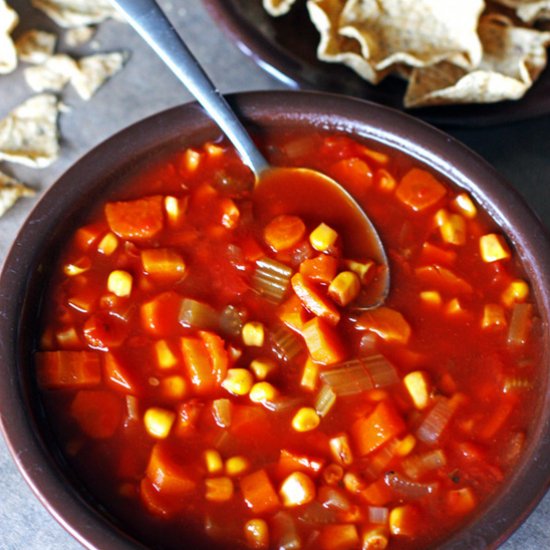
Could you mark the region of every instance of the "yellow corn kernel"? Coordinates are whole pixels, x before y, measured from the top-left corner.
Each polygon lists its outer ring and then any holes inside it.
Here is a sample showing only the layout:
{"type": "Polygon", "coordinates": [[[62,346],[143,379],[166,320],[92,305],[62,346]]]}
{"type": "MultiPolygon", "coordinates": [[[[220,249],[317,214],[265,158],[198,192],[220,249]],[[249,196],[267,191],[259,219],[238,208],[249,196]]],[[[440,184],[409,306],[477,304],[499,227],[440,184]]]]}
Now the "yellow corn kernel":
{"type": "Polygon", "coordinates": [[[184,220],[187,209],[189,199],[188,195],[182,198],[178,198],[173,196],[166,196],[164,199],[164,208],[168,221],[171,226],[177,226],[184,220]]]}
{"type": "Polygon", "coordinates": [[[370,529],[364,532],[362,536],[362,543],[361,550],[383,550],[388,547],[389,541],[387,531],[383,528],[373,528],[375,529],[370,529]]]}
{"type": "Polygon", "coordinates": [[[187,381],[181,376],[175,375],[164,378],[160,381],[160,387],[162,392],[164,396],[173,399],[180,399],[184,398],[187,392],[187,381]]]}
{"type": "Polygon", "coordinates": [[[223,154],[224,150],[222,147],[216,144],[210,142],[206,142],[208,143],[205,143],[204,148],[207,153],[210,157],[218,157],[223,154]]]}
{"type": "Polygon", "coordinates": [[[258,382],[253,385],[249,393],[249,399],[255,403],[260,403],[260,404],[273,402],[277,396],[278,392],[274,386],[268,382],[262,381],[263,382],[258,382]]]}
{"type": "Polygon", "coordinates": [[[411,528],[417,524],[415,509],[412,505],[405,504],[405,505],[395,507],[390,511],[388,521],[390,532],[393,535],[412,535],[411,528]]]}
{"type": "Polygon", "coordinates": [[[353,455],[348,437],[345,433],[341,435],[337,436],[330,439],[329,442],[330,449],[333,457],[336,462],[344,466],[349,466],[353,461],[353,455]]]}
{"type": "Polygon", "coordinates": [[[80,339],[74,327],[69,328],[56,332],[55,336],[58,344],[61,348],[72,347],[80,344],[80,339]]]}
{"type": "Polygon", "coordinates": [[[508,246],[501,235],[492,233],[481,236],[479,240],[480,251],[483,261],[489,263],[510,258],[511,254],[508,246]]]}
{"type": "Polygon", "coordinates": [[[289,475],[282,483],[279,491],[283,504],[287,507],[292,507],[306,504],[315,499],[315,485],[311,478],[306,473],[297,471],[289,475]]]}
{"type": "Polygon", "coordinates": [[[119,297],[126,297],[130,296],[132,289],[133,280],[132,276],[128,272],[121,270],[113,270],[110,274],[108,278],[107,285],[108,290],[114,294],[119,297]]]}
{"type": "Polygon", "coordinates": [[[498,304],[486,304],[484,307],[483,315],[481,323],[482,328],[502,327],[506,326],[506,320],[504,308],[498,304]]]}
{"type": "Polygon", "coordinates": [[[160,439],[166,438],[169,434],[176,417],[175,413],[169,410],[156,407],[151,407],[145,412],[144,419],[144,424],[147,432],[153,437],[160,439]]]}
{"type": "Polygon", "coordinates": [[[381,190],[385,192],[391,192],[395,189],[397,184],[396,180],[388,170],[382,168],[376,171],[376,179],[381,190]]]}
{"type": "Polygon", "coordinates": [[[268,550],[269,546],[269,528],[267,523],[264,519],[258,518],[253,518],[245,523],[244,528],[244,533],[246,542],[249,547],[254,550],[268,550]]]}
{"type": "Polygon", "coordinates": [[[333,246],[336,241],[338,237],[337,232],[327,225],[322,222],[317,228],[312,231],[309,238],[312,246],[315,250],[323,252],[329,250],[333,246]]]}
{"type": "Polygon", "coordinates": [[[254,380],[252,373],[248,370],[243,368],[229,368],[226,377],[221,383],[222,387],[232,394],[242,396],[248,394],[253,386],[254,380]]]}
{"type": "Polygon", "coordinates": [[[416,438],[412,434],[408,434],[402,439],[397,441],[393,451],[397,456],[406,456],[410,454],[414,448],[416,444],[416,438]]]}
{"type": "Polygon", "coordinates": [[[183,162],[188,171],[192,172],[196,170],[200,163],[201,157],[200,153],[192,149],[187,149],[184,154],[183,162]]]}
{"type": "Polygon", "coordinates": [[[348,270],[356,274],[359,278],[360,282],[365,282],[369,274],[375,267],[375,262],[371,260],[364,262],[360,262],[353,260],[345,260],[344,264],[348,270]]]}
{"type": "Polygon", "coordinates": [[[91,268],[91,260],[87,257],[82,257],[75,261],[64,265],[63,271],[65,275],[70,276],[74,276],[78,275],[87,271],[91,268]]]}
{"type": "Polygon", "coordinates": [[[502,301],[506,306],[511,307],[517,303],[523,303],[527,298],[529,294],[529,287],[525,280],[517,279],[512,281],[505,290],[502,295],[502,301]]]}
{"type": "Polygon", "coordinates": [[[231,479],[227,477],[220,477],[207,479],[205,481],[206,490],[205,497],[208,501],[215,502],[227,502],[233,497],[234,489],[233,483],[231,479]]]}
{"type": "Polygon", "coordinates": [[[211,474],[217,474],[222,472],[224,468],[223,460],[220,454],[217,450],[213,449],[209,449],[204,452],[204,459],[207,471],[211,474]]]}
{"type": "Polygon", "coordinates": [[[296,413],[292,420],[292,425],[293,429],[299,432],[305,432],[310,431],[318,427],[320,422],[320,418],[314,408],[308,407],[302,407],[296,413]]]}
{"type": "Polygon", "coordinates": [[[245,345],[249,346],[260,347],[264,344],[265,336],[265,332],[264,325],[259,322],[248,322],[244,324],[241,332],[243,341],[245,345]]]}
{"type": "Polygon", "coordinates": [[[427,374],[422,371],[414,371],[409,373],[404,377],[403,381],[416,408],[423,409],[430,403],[430,383],[427,374]]]}
{"type": "Polygon", "coordinates": [[[420,296],[421,300],[426,303],[434,306],[438,306],[442,303],[442,299],[441,295],[438,291],[434,290],[429,290],[425,291],[421,291],[420,296]]]}
{"type": "Polygon", "coordinates": [[[456,196],[452,203],[455,209],[463,215],[470,219],[474,218],[477,214],[477,209],[474,203],[470,197],[467,193],[461,193],[456,196]]]}
{"type": "Polygon", "coordinates": [[[221,224],[228,229],[234,229],[238,225],[240,217],[240,212],[237,206],[233,200],[229,198],[225,198],[221,200],[222,214],[221,224]]]}
{"type": "Polygon", "coordinates": [[[155,343],[155,350],[157,362],[158,366],[162,369],[169,369],[175,367],[178,363],[178,359],[177,357],[170,348],[166,340],[160,340],[155,343]]]}
{"type": "Polygon", "coordinates": [[[310,391],[314,391],[317,385],[318,379],[319,370],[319,366],[308,357],[305,363],[300,383],[301,387],[305,389],[310,391]]]}
{"type": "Polygon", "coordinates": [[[235,456],[227,459],[225,465],[225,471],[227,475],[232,476],[238,476],[244,473],[249,470],[250,466],[250,461],[246,457],[240,456],[235,456]]]}
{"type": "Polygon", "coordinates": [[[436,222],[439,227],[441,236],[443,241],[449,244],[458,245],[456,246],[464,245],[466,241],[466,220],[459,214],[448,213],[447,211],[439,211],[436,215],[436,222]],[[444,215],[439,213],[444,212],[444,215]]]}
{"type": "Polygon", "coordinates": [[[114,253],[117,248],[119,243],[117,238],[115,234],[109,231],[102,239],[99,243],[97,248],[98,252],[106,256],[109,256],[114,253]]]}
{"type": "Polygon", "coordinates": [[[460,302],[458,298],[452,298],[446,305],[446,306],[445,310],[447,314],[454,315],[460,314],[464,312],[465,311],[460,302]]]}
{"type": "Polygon", "coordinates": [[[343,271],[338,274],[331,282],[328,288],[328,293],[336,303],[342,306],[346,306],[358,296],[361,288],[361,284],[358,275],[352,271],[343,271]]]}
{"type": "Polygon", "coordinates": [[[344,474],[343,481],[344,487],[350,492],[355,494],[358,493],[365,488],[365,484],[364,480],[359,477],[356,473],[351,472],[347,472],[344,474]]]}
{"type": "Polygon", "coordinates": [[[250,364],[250,368],[258,380],[265,380],[271,372],[273,372],[276,368],[276,364],[272,360],[263,358],[261,359],[254,359],[250,364]]]}

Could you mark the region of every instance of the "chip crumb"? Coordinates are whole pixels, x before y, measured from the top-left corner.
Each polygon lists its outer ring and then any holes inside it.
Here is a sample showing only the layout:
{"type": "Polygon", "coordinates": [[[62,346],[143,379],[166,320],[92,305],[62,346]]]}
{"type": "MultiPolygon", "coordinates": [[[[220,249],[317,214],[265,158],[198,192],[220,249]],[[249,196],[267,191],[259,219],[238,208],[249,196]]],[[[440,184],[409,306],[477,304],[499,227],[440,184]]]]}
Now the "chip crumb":
{"type": "Polygon", "coordinates": [[[36,194],[35,190],[29,187],[4,173],[0,170],[0,218],[16,203],[19,198],[26,197],[31,197],[36,194]]]}
{"type": "Polygon", "coordinates": [[[69,56],[65,54],[56,54],[51,57],[43,64],[27,68],[24,73],[28,85],[34,92],[53,91],[58,92],[62,90],[65,86],[75,75],[78,70],[77,62],[69,56]]]}
{"type": "Polygon", "coordinates": [[[41,94],[32,97],[12,110],[5,119],[0,120],[0,159],[18,163],[37,168],[43,168],[53,163],[59,157],[59,146],[57,124],[59,108],[57,98],[51,94],[41,94]]]}
{"type": "Polygon", "coordinates": [[[123,20],[123,18],[116,7],[108,0],[32,0],[32,5],[37,8],[43,11],[61,27],[66,28],[87,26],[101,23],[107,19],[112,18],[123,20]]]}
{"type": "Polygon", "coordinates": [[[44,64],[54,53],[57,42],[57,36],[53,33],[36,29],[25,31],[16,41],[16,48],[18,57],[22,61],[33,64],[44,64]]]}
{"type": "Polygon", "coordinates": [[[296,1],[297,0],[263,0],[264,7],[269,14],[276,17],[288,13],[296,1]]]}
{"type": "Polygon", "coordinates": [[[529,24],[533,24],[539,21],[550,19],[550,0],[493,0],[495,2],[515,10],[518,17],[523,21],[529,24]]]}
{"type": "Polygon", "coordinates": [[[97,30],[97,26],[87,25],[85,26],[75,27],[67,29],[64,35],[64,40],[67,46],[71,47],[75,47],[80,46],[89,42],[93,37],[97,30]]]}
{"type": "Polygon", "coordinates": [[[0,74],[7,74],[15,70],[17,66],[17,54],[14,42],[11,37],[11,33],[15,28],[19,22],[19,18],[16,12],[6,4],[5,0],[0,0],[0,74]]]}

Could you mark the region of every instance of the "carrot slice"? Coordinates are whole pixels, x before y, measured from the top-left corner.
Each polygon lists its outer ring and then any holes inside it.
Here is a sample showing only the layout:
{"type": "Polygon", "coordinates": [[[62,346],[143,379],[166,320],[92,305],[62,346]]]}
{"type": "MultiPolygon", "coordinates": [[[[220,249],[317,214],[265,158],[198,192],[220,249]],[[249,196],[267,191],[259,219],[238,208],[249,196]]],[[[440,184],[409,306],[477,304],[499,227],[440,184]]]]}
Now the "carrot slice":
{"type": "Polygon", "coordinates": [[[228,354],[225,348],[225,343],[223,339],[217,335],[213,333],[205,331],[201,331],[199,334],[204,344],[210,359],[212,375],[217,385],[221,383],[225,379],[227,372],[229,361],[228,354]]]}
{"type": "Polygon", "coordinates": [[[279,460],[277,464],[277,473],[281,478],[285,478],[293,472],[298,471],[308,473],[314,476],[318,475],[326,463],[324,459],[303,454],[299,454],[285,449],[281,449],[279,460]]]}
{"type": "Polygon", "coordinates": [[[36,353],[37,379],[40,387],[46,389],[72,389],[89,387],[98,385],[101,381],[101,359],[99,353],[92,351],[47,351],[36,353]]]}
{"type": "Polygon", "coordinates": [[[331,325],[336,325],[340,319],[340,313],[336,305],[331,302],[330,299],[324,296],[314,287],[307,281],[301,273],[296,273],[291,280],[292,286],[296,294],[300,299],[305,307],[314,314],[326,320],[331,325]]]}
{"type": "Polygon", "coordinates": [[[360,418],[351,426],[351,433],[354,439],[358,453],[362,456],[370,453],[378,448],[385,443],[405,430],[406,426],[401,416],[390,402],[386,400],[379,403],[372,413],[366,417],[360,418]]]}
{"type": "Polygon", "coordinates": [[[322,318],[316,317],[305,323],[302,331],[302,335],[308,348],[312,360],[323,365],[329,365],[337,363],[344,360],[346,356],[345,348],[338,333],[322,318]]]}
{"type": "Polygon", "coordinates": [[[386,307],[381,307],[362,314],[357,321],[356,328],[366,330],[373,332],[383,339],[389,341],[406,344],[410,338],[411,332],[410,326],[401,313],[393,309],[386,307]]]}
{"type": "Polygon", "coordinates": [[[76,395],[71,405],[70,410],[71,414],[75,419],[84,433],[88,436],[95,439],[104,439],[113,436],[119,425],[122,419],[123,413],[123,403],[121,397],[108,391],[100,390],[80,390],[76,395]]]}
{"type": "Polygon", "coordinates": [[[311,259],[307,259],[302,262],[299,269],[301,274],[308,279],[328,284],[333,280],[336,275],[338,264],[338,260],[334,257],[327,254],[321,254],[316,257],[311,259]]]}
{"type": "Polygon", "coordinates": [[[196,484],[190,470],[182,465],[180,461],[170,453],[169,447],[161,442],[154,445],[150,457],[146,472],[147,476],[162,495],[183,495],[195,490],[196,484]]]}
{"type": "Polygon", "coordinates": [[[415,269],[415,274],[420,281],[434,288],[454,294],[470,294],[473,290],[472,286],[465,280],[458,276],[451,270],[436,264],[432,265],[421,267],[415,269]]]}
{"type": "Polygon", "coordinates": [[[344,159],[332,165],[329,170],[330,176],[343,186],[351,194],[355,197],[360,198],[364,196],[366,189],[372,185],[374,179],[374,175],[370,166],[363,160],[356,157],[344,159]]]}
{"type": "Polygon", "coordinates": [[[445,196],[446,192],[445,188],[433,175],[426,171],[418,168],[413,168],[402,178],[396,190],[396,197],[402,202],[411,208],[415,211],[421,211],[435,204],[445,196]]]}
{"type": "Polygon", "coordinates": [[[245,502],[254,514],[262,514],[272,512],[280,506],[280,501],[266,472],[263,469],[246,476],[240,480],[240,486],[245,502]]]}
{"type": "Polygon", "coordinates": [[[107,383],[114,389],[121,391],[125,393],[135,394],[136,390],[136,385],[132,378],[131,370],[117,357],[113,353],[109,352],[105,354],[104,365],[107,383]]]}
{"type": "Polygon", "coordinates": [[[289,299],[284,302],[277,310],[279,319],[288,327],[300,333],[306,321],[307,321],[308,315],[302,304],[301,300],[296,295],[292,295],[289,299]]]}
{"type": "Polygon", "coordinates": [[[144,271],[148,275],[160,282],[176,282],[182,278],[185,272],[186,266],[182,256],[174,250],[167,248],[158,248],[154,249],[141,250],[141,259],[144,271]]]}
{"type": "Polygon", "coordinates": [[[141,306],[141,317],[144,328],[149,332],[161,337],[166,337],[175,335],[180,332],[179,316],[182,299],[180,295],[172,291],[167,291],[156,296],[152,299],[141,306]]]}
{"type": "Polygon", "coordinates": [[[109,202],[105,207],[105,213],[109,227],[117,235],[122,238],[142,240],[151,239],[163,229],[164,222],[163,205],[163,197],[158,195],[130,201],[109,202]]]}
{"type": "Polygon", "coordinates": [[[270,221],[264,229],[264,239],[267,244],[277,252],[283,251],[293,247],[301,241],[304,237],[306,230],[305,224],[299,217],[291,215],[279,215],[270,221]]]}

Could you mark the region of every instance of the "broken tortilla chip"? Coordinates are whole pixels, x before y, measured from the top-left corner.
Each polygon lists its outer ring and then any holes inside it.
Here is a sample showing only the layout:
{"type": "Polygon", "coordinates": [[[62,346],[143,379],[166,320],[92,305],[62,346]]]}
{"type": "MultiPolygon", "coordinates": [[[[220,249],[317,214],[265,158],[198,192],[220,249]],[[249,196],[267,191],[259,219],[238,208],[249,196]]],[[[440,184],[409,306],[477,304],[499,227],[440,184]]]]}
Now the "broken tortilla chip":
{"type": "Polygon", "coordinates": [[[40,94],[29,99],[14,109],[7,117],[0,121],[0,159],[23,164],[33,167],[40,168],[48,166],[58,158],[59,152],[57,121],[59,110],[59,106],[56,96],[49,94],[40,94]]]}
{"type": "Polygon", "coordinates": [[[17,66],[17,55],[15,46],[11,37],[11,33],[18,23],[19,19],[17,13],[6,4],[4,0],[0,0],[0,74],[6,74],[12,72],[17,66]]]}
{"type": "Polygon", "coordinates": [[[495,2],[511,8],[515,10],[518,17],[525,22],[531,24],[543,19],[550,19],[550,0],[494,0],[495,2]]]}
{"type": "Polygon", "coordinates": [[[75,75],[78,70],[77,62],[69,56],[65,54],[55,54],[42,64],[27,68],[24,73],[28,85],[34,92],[53,91],[60,92],[65,86],[75,75]]]}
{"type": "Polygon", "coordinates": [[[69,29],[65,32],[64,39],[66,44],[70,47],[74,47],[82,45],[90,41],[93,37],[97,31],[97,27],[93,26],[83,26],[79,27],[74,27],[69,29]]]}
{"type": "Polygon", "coordinates": [[[33,64],[41,64],[46,62],[54,53],[57,41],[56,35],[52,33],[36,29],[32,29],[22,34],[16,41],[16,48],[18,57],[22,61],[33,64]]]}
{"type": "Polygon", "coordinates": [[[296,1],[297,0],[263,0],[263,5],[266,11],[271,15],[277,17],[285,14],[289,11],[296,1]]]}
{"type": "Polygon", "coordinates": [[[36,195],[35,191],[31,188],[11,177],[0,171],[0,217],[2,217],[16,202],[19,198],[26,197],[30,197],[36,195]]]}
{"type": "Polygon", "coordinates": [[[458,103],[491,103],[504,100],[521,98],[544,69],[547,61],[546,47],[550,44],[550,33],[512,26],[511,22],[502,17],[486,16],[480,21],[479,33],[484,49],[483,57],[478,67],[470,72],[449,63],[443,63],[427,68],[415,69],[411,75],[404,102],[406,107],[414,107],[458,103]]]}
{"type": "Polygon", "coordinates": [[[43,11],[60,26],[65,28],[86,26],[100,23],[109,18],[123,19],[115,6],[108,0],[32,0],[32,5],[37,8],[43,11]]]}

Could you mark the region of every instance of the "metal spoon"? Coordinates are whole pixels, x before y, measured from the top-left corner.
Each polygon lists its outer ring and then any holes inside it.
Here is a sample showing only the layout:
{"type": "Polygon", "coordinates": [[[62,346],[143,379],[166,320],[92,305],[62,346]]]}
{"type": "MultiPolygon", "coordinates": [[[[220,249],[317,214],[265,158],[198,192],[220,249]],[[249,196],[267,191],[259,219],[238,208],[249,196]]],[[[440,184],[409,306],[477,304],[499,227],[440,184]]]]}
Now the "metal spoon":
{"type": "Polygon", "coordinates": [[[373,259],[381,268],[375,278],[350,306],[357,310],[371,309],[382,304],[388,295],[390,283],[389,266],[385,250],[378,234],[371,221],[350,194],[336,181],[317,171],[305,168],[278,168],[271,167],[254,143],[235,113],[216,88],[158,5],[155,0],[112,0],[125,15],[129,22],[194,96],[233,144],[243,161],[255,174],[254,201],[255,212],[262,220],[281,213],[301,215],[305,218],[324,222],[335,227],[345,238],[347,256],[358,260],[373,259]]]}

